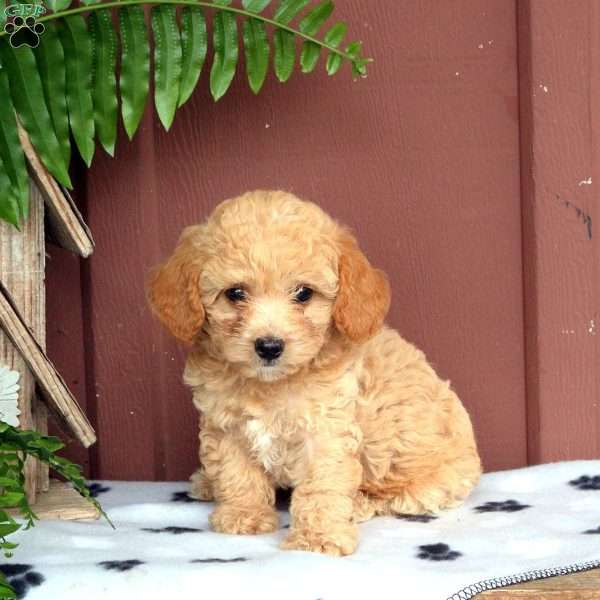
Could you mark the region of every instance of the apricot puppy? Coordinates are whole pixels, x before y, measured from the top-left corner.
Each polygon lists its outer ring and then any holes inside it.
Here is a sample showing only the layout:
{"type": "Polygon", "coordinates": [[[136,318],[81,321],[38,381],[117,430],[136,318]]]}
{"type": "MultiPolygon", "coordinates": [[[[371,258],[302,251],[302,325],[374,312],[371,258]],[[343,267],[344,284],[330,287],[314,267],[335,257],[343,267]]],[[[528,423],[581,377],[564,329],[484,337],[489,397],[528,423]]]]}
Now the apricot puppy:
{"type": "Polygon", "coordinates": [[[205,223],[185,229],[172,256],[152,273],[148,293],[152,309],[176,337],[192,345],[184,375],[200,414],[200,468],[191,478],[193,496],[217,502],[210,522],[216,531],[235,534],[270,533],[278,528],[278,516],[274,507],[275,487],[293,488],[290,532],[282,548],[346,555],[357,549],[359,522],[377,515],[433,513],[459,504],[476,484],[481,468],[470,419],[448,382],[439,379],[424,354],[383,324],[391,297],[385,275],[371,265],[350,233],[314,205],[282,191],[255,191],[221,203],[205,223]]]}

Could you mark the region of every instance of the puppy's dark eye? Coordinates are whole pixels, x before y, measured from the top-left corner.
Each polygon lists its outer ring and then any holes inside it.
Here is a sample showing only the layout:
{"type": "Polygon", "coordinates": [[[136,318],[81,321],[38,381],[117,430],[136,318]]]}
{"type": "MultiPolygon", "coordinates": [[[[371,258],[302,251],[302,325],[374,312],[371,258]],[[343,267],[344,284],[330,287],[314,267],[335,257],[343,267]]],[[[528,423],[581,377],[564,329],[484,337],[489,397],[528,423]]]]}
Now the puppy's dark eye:
{"type": "Polygon", "coordinates": [[[311,288],[304,286],[299,286],[294,292],[294,300],[300,303],[304,303],[311,299],[313,295],[313,291],[311,288]]]}
{"type": "Polygon", "coordinates": [[[234,303],[242,301],[246,299],[247,295],[244,289],[240,287],[234,287],[226,290],[225,295],[230,301],[234,303]]]}

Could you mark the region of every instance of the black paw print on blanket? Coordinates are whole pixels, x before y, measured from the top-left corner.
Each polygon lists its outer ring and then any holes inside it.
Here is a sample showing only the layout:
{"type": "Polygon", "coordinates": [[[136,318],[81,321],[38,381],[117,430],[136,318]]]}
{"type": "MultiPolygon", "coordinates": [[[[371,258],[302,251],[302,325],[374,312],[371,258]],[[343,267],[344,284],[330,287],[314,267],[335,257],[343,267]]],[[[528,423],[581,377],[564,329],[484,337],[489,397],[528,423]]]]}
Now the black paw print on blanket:
{"type": "Polygon", "coordinates": [[[203,532],[202,529],[186,527],[172,526],[168,526],[161,528],[142,528],[142,531],[154,533],[169,533],[177,535],[187,533],[196,533],[203,532]]]}
{"type": "Polygon", "coordinates": [[[182,502],[187,503],[200,502],[196,499],[189,495],[187,491],[182,491],[178,492],[174,492],[171,497],[171,502],[182,502]]]}
{"type": "Polygon", "coordinates": [[[24,18],[18,15],[13,21],[5,24],[4,30],[10,37],[10,43],[13,48],[18,48],[22,46],[27,46],[31,48],[35,48],[39,45],[40,37],[45,31],[44,25],[40,23],[36,23],[35,17],[31,16],[24,18]]]}
{"type": "Polygon", "coordinates": [[[228,559],[220,558],[210,558],[196,559],[190,560],[190,563],[196,564],[199,563],[206,563],[210,564],[219,563],[228,563],[245,562],[249,559],[242,557],[237,557],[228,559]]]}
{"type": "Polygon", "coordinates": [[[589,529],[583,532],[585,534],[593,534],[600,535],[600,526],[594,529],[589,529]]]}
{"type": "Polygon", "coordinates": [[[600,490],[600,475],[591,476],[583,475],[576,479],[569,482],[570,485],[575,487],[580,490],[600,490]]]}
{"type": "Polygon", "coordinates": [[[451,549],[446,543],[438,543],[437,544],[423,545],[419,546],[419,552],[416,556],[421,559],[435,561],[446,561],[455,560],[462,555],[462,553],[451,549]]]}
{"type": "Polygon", "coordinates": [[[530,507],[530,505],[522,504],[515,500],[510,499],[505,501],[496,501],[488,502],[482,505],[474,507],[474,510],[480,513],[489,512],[515,512],[523,510],[530,507]]]}
{"type": "Polygon", "coordinates": [[[24,598],[27,594],[30,588],[40,586],[44,581],[44,576],[34,570],[33,565],[28,564],[10,563],[5,564],[0,564],[0,570],[14,590],[18,599],[24,598]]]}
{"type": "Polygon", "coordinates": [[[130,571],[132,569],[140,565],[144,564],[144,561],[139,560],[135,559],[121,560],[103,561],[97,564],[101,566],[107,570],[122,572],[130,571]]]}
{"type": "Polygon", "coordinates": [[[111,488],[100,483],[94,482],[88,484],[87,487],[90,492],[90,495],[94,498],[101,494],[108,492],[111,488]]]}
{"type": "Polygon", "coordinates": [[[434,515],[423,514],[419,515],[409,514],[397,514],[396,518],[410,522],[427,523],[437,519],[438,517],[434,515]]]}

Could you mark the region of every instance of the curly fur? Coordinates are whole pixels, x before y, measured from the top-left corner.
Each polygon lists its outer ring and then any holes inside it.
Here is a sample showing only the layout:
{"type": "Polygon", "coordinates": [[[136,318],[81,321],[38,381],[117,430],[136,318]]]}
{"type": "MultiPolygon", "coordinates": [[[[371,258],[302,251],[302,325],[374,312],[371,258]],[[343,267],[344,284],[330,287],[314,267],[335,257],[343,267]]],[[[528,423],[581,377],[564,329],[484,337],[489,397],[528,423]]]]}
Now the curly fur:
{"type": "Polygon", "coordinates": [[[246,535],[274,531],[278,526],[274,488],[292,486],[291,529],[282,547],[338,555],[352,554],[358,543],[357,523],[377,515],[430,513],[459,504],[475,485],[482,471],[470,419],[449,383],[438,378],[424,354],[383,324],[391,298],[385,274],[373,268],[350,233],[313,204],[284,192],[255,191],[221,203],[203,225],[186,229],[174,253],[150,278],[148,297],[153,310],[175,336],[192,344],[184,375],[200,414],[200,469],[191,477],[193,496],[217,502],[210,521],[216,531],[246,535]],[[267,335],[284,339],[286,348],[277,363],[266,366],[255,353],[254,340],[267,335]],[[293,302],[292,293],[300,284],[311,287],[315,295],[306,303],[293,302]],[[242,303],[228,300],[223,290],[242,285],[249,296],[242,303]]]}

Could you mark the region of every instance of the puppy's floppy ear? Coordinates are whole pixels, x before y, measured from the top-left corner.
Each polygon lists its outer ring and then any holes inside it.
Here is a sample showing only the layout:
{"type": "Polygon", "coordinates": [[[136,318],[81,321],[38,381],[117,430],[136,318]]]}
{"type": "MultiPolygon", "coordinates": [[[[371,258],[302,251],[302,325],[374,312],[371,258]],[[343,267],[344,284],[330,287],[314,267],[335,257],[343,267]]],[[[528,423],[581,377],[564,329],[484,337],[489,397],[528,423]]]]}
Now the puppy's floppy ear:
{"type": "Polygon", "coordinates": [[[185,229],[172,256],[165,262],[157,267],[151,274],[148,281],[147,292],[148,301],[153,311],[174,336],[183,341],[191,343],[203,324],[205,312],[200,299],[199,282],[202,258],[198,247],[193,242],[199,231],[200,227],[190,227],[185,229]]]}
{"type": "Polygon", "coordinates": [[[339,287],[333,310],[333,318],[338,330],[354,341],[363,341],[369,338],[381,328],[390,305],[390,288],[385,274],[380,270],[373,268],[364,254],[360,250],[354,237],[346,231],[342,231],[338,242],[339,254],[338,265],[339,287]]]}

